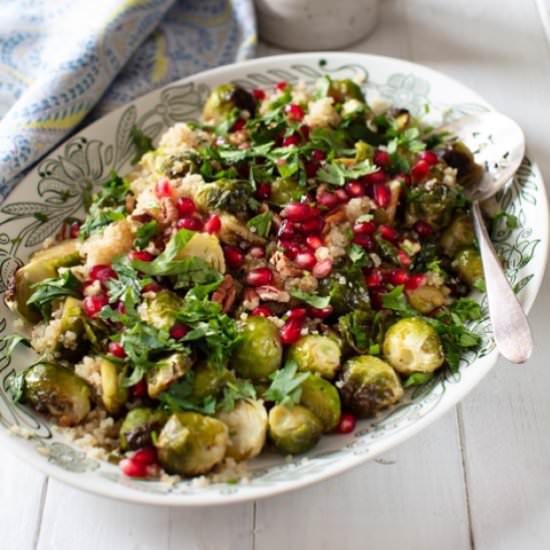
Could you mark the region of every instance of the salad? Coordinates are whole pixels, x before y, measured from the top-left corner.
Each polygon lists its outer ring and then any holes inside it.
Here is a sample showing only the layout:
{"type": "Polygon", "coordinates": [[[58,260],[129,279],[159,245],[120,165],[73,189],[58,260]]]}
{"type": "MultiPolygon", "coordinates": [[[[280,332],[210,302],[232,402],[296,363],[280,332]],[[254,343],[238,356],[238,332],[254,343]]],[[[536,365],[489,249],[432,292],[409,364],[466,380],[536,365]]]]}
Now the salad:
{"type": "Polygon", "coordinates": [[[468,297],[474,288],[483,292],[483,273],[464,189],[478,181],[484,172],[464,145],[428,126],[404,109],[368,103],[355,82],[325,77],[313,86],[280,82],[274,88],[249,91],[230,83],[214,88],[205,103],[201,121],[176,124],[162,135],[156,148],[148,136],[134,128],[135,167],[123,177],[114,173],[94,196],[84,221],[68,220],[64,239],[50,243],[16,271],[5,299],[24,321],[26,333],[10,337],[10,350],[19,344],[31,346],[40,358],[10,378],[11,397],[54,419],[64,432],[119,464],[125,475],[142,478],[164,475],[200,476],[255,457],[268,447],[284,455],[306,453],[323,437],[353,432],[357,419],[370,418],[404,398],[406,388],[428,382],[439,370],[457,371],[462,354],[479,346],[481,339],[464,325],[481,317],[479,304],[468,297]]]}

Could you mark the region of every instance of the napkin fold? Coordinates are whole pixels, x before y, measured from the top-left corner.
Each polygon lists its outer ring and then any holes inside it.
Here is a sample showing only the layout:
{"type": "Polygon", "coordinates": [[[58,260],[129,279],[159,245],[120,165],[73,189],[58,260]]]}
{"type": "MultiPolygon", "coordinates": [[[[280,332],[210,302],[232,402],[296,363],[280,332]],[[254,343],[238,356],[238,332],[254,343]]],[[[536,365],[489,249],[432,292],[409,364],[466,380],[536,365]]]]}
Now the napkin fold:
{"type": "Polygon", "coordinates": [[[253,55],[256,38],[252,0],[54,0],[3,0],[0,21],[0,200],[4,199],[29,168],[80,125],[153,89],[198,71],[244,59],[253,55]]]}

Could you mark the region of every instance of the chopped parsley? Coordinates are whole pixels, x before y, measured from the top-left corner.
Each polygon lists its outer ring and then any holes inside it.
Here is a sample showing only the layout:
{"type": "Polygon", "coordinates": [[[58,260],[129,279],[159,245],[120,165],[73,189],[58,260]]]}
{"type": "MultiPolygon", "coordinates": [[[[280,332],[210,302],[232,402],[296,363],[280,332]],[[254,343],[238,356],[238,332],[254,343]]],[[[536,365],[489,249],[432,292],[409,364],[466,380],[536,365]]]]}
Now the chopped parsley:
{"type": "Polygon", "coordinates": [[[275,402],[275,403],[289,406],[296,404],[300,401],[302,391],[301,384],[310,376],[310,372],[297,372],[298,366],[294,361],[291,360],[286,362],[285,366],[271,375],[270,378],[272,382],[264,396],[266,400],[275,402]]]}

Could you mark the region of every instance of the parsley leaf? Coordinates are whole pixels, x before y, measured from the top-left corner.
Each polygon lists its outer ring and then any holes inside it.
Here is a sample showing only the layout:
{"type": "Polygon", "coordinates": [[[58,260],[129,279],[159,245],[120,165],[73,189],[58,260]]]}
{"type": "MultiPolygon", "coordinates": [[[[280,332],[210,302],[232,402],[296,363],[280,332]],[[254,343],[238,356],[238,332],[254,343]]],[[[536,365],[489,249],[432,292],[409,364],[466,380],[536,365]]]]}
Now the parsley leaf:
{"type": "Polygon", "coordinates": [[[77,298],[81,298],[81,283],[70,271],[66,271],[58,277],[46,279],[32,286],[34,291],[26,303],[37,308],[45,319],[49,318],[51,311],[51,305],[53,301],[66,296],[71,296],[77,298]]]}
{"type": "Polygon", "coordinates": [[[138,128],[134,126],[131,131],[132,142],[137,152],[136,153],[130,164],[136,164],[141,159],[143,155],[149,151],[154,149],[153,143],[151,138],[144,133],[138,128]]]}
{"type": "Polygon", "coordinates": [[[355,243],[352,243],[347,252],[349,257],[353,264],[359,267],[369,267],[373,265],[372,260],[363,247],[355,243]]]}
{"type": "Polygon", "coordinates": [[[213,415],[216,411],[216,399],[212,396],[207,396],[203,399],[199,399],[193,396],[193,389],[194,373],[191,371],[181,379],[170,385],[169,389],[161,393],[158,398],[170,412],[187,411],[192,411],[207,415],[213,415]]]}
{"type": "Polygon", "coordinates": [[[317,172],[316,177],[319,180],[333,185],[342,186],[346,183],[346,179],[353,179],[376,172],[380,169],[373,165],[370,160],[367,159],[349,168],[335,162],[328,164],[317,172]]]}
{"type": "Polygon", "coordinates": [[[291,296],[300,300],[313,307],[318,309],[322,309],[326,307],[330,304],[330,296],[319,296],[315,294],[305,292],[298,289],[294,289],[290,291],[291,296]]]}
{"type": "Polygon", "coordinates": [[[261,237],[265,237],[269,234],[272,224],[273,215],[271,211],[267,210],[267,211],[252,218],[248,220],[247,225],[252,228],[255,228],[255,233],[261,237]]]}
{"type": "Polygon", "coordinates": [[[125,215],[123,207],[112,209],[100,209],[94,204],[84,222],[81,226],[79,232],[79,238],[83,240],[87,239],[91,234],[100,230],[114,222],[119,221],[125,218],[125,215]]]}
{"type": "Polygon", "coordinates": [[[270,376],[271,384],[265,394],[265,399],[283,405],[293,405],[298,403],[301,397],[301,384],[310,376],[310,372],[297,373],[297,363],[291,360],[286,362],[285,366],[274,373],[270,376]]]}
{"type": "Polygon", "coordinates": [[[122,257],[113,261],[112,268],[117,274],[117,278],[109,279],[107,283],[108,294],[110,303],[115,303],[119,301],[123,301],[127,312],[130,313],[134,311],[141,298],[141,292],[144,286],[152,281],[150,278],[146,278],[140,279],[136,270],[130,265],[127,257],[122,257]]]}
{"type": "Polygon", "coordinates": [[[476,320],[480,319],[482,315],[481,306],[475,301],[471,299],[465,298],[460,298],[452,304],[451,309],[452,312],[459,316],[462,321],[467,321],[476,320]]]}
{"type": "Polygon", "coordinates": [[[400,285],[383,295],[383,306],[385,309],[389,309],[404,317],[415,317],[419,315],[417,311],[409,305],[409,304],[404,293],[404,286],[400,285]]]}
{"type": "Polygon", "coordinates": [[[251,382],[244,380],[241,381],[227,382],[222,399],[219,405],[219,409],[225,412],[228,412],[234,409],[236,401],[242,399],[256,399],[256,391],[254,386],[251,382]]]}
{"type": "Polygon", "coordinates": [[[141,225],[137,230],[134,245],[137,249],[142,250],[147,247],[153,237],[157,235],[159,230],[157,222],[154,220],[141,225]]]}
{"type": "Polygon", "coordinates": [[[206,261],[198,257],[188,257],[177,261],[172,268],[172,272],[177,275],[177,280],[175,286],[176,289],[183,288],[188,288],[197,285],[207,285],[212,283],[221,282],[223,276],[206,261]]]}
{"type": "Polygon", "coordinates": [[[403,384],[404,388],[421,385],[427,382],[433,378],[434,374],[431,372],[415,372],[408,376],[405,380],[403,384]]]}

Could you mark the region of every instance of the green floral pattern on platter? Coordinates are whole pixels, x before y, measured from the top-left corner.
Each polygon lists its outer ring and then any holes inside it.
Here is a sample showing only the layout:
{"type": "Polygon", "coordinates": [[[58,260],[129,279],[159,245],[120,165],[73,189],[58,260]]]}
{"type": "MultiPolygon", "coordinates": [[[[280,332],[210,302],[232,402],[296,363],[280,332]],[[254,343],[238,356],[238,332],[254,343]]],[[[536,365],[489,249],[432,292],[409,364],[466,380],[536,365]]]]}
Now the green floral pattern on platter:
{"type": "MultiPolygon", "coordinates": [[[[170,126],[178,122],[197,119],[209,89],[205,79],[195,78],[153,94],[155,101],[139,101],[115,113],[116,123],[93,131],[93,126],[69,141],[59,150],[41,162],[36,170],[37,178],[36,188],[25,201],[9,199],[0,208],[0,293],[5,290],[9,278],[35,248],[62,229],[67,219],[82,217],[93,191],[115,170],[123,173],[128,170],[135,151],[129,134],[134,126],[156,139],[170,126]]],[[[60,468],[80,475],[87,472],[128,489],[154,494],[193,495],[208,493],[232,495],[244,489],[259,488],[317,477],[347,457],[367,457],[377,441],[409,428],[437,408],[449,386],[459,384],[465,370],[493,352],[494,348],[485,300],[480,296],[484,316],[470,327],[483,338],[480,349],[465,356],[456,375],[440,374],[428,383],[409,392],[405,401],[374,420],[361,422],[353,435],[328,437],[307,458],[296,457],[289,461],[269,455],[263,462],[251,464],[248,484],[213,484],[201,488],[191,481],[181,481],[171,486],[159,483],[131,480],[121,475],[115,466],[91,458],[50,431],[47,422],[24,407],[12,404],[5,392],[7,380],[16,371],[0,344],[0,422],[6,430],[14,426],[31,434],[36,453],[45,455],[48,461],[60,468]]],[[[425,105],[430,105],[430,123],[441,123],[471,113],[487,110],[486,106],[475,101],[451,104],[430,101],[432,91],[430,81],[411,70],[390,74],[378,82],[360,63],[321,62],[287,63],[278,67],[241,73],[234,81],[248,88],[272,86],[280,80],[311,83],[326,73],[335,78],[354,78],[362,84],[370,100],[380,99],[410,110],[417,116],[426,112],[425,105]]],[[[513,182],[494,199],[490,207],[502,209],[517,216],[520,226],[510,230],[503,221],[494,231],[495,244],[504,262],[509,279],[521,297],[532,283],[534,275],[530,266],[539,251],[541,239],[532,228],[536,210],[544,198],[543,184],[537,170],[526,158],[513,182]]],[[[12,331],[13,316],[4,307],[0,325],[0,335],[12,331]]],[[[25,364],[24,355],[20,353],[14,362],[25,364]]]]}

